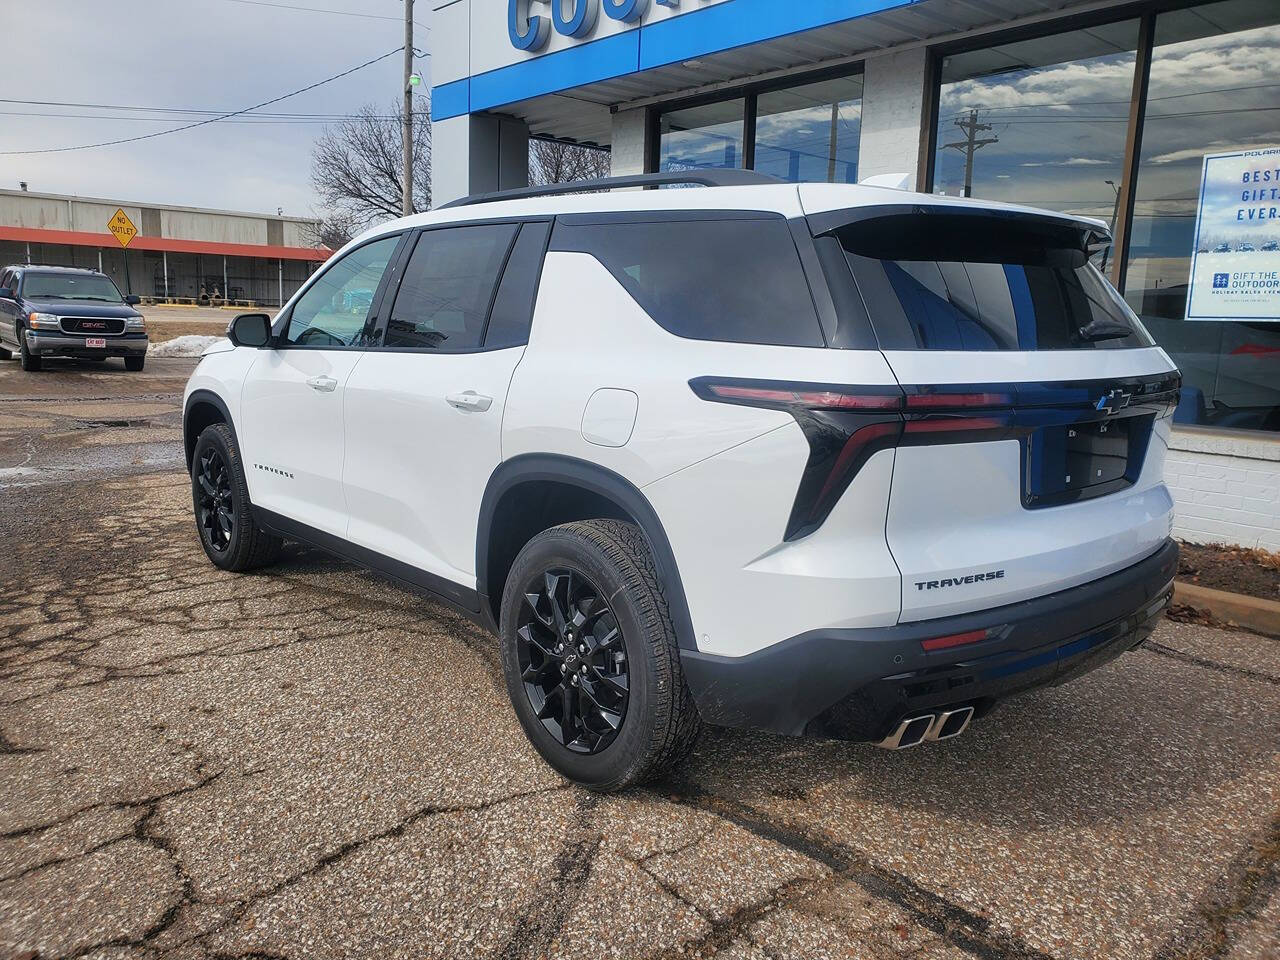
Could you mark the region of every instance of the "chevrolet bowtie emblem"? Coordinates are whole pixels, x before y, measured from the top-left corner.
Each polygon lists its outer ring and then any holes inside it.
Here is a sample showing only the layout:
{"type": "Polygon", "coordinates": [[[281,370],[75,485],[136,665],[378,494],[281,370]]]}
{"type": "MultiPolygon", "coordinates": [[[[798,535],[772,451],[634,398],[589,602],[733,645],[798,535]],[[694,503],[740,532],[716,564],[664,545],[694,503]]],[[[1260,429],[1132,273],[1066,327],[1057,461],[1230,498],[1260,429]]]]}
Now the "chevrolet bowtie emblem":
{"type": "Polygon", "coordinates": [[[1117,388],[1099,398],[1095,406],[1096,410],[1113,415],[1130,404],[1132,394],[1117,388]]]}

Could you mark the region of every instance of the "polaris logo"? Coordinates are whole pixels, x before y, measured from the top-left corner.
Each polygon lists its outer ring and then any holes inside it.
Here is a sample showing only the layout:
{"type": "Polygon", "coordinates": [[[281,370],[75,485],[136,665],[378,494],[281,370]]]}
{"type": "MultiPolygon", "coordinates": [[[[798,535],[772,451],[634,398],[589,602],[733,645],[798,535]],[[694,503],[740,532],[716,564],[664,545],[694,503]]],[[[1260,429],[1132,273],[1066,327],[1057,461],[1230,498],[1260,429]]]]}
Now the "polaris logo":
{"type": "Polygon", "coordinates": [[[979,582],[1001,579],[1005,578],[1005,569],[995,571],[981,572],[967,575],[944,578],[939,580],[919,581],[915,582],[918,591],[938,589],[971,584],[979,582]]]}

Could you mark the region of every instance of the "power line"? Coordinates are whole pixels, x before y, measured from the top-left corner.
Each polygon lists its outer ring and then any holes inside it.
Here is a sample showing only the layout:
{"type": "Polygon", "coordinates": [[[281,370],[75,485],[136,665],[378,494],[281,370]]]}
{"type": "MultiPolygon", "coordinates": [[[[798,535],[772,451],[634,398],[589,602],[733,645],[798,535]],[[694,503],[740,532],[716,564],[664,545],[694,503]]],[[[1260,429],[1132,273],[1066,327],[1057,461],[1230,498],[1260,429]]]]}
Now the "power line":
{"type": "MultiPolygon", "coordinates": [[[[327,8],[319,8],[272,2],[268,0],[224,0],[230,2],[294,11],[347,16],[361,18],[402,22],[404,17],[372,14],[353,11],[339,10],[327,8]]],[[[415,25],[429,31],[431,27],[415,22],[415,25]]]]}
{"type": "MultiPolygon", "coordinates": [[[[228,114],[226,109],[173,108],[63,102],[29,101],[0,99],[0,104],[10,104],[24,106],[43,106],[92,109],[134,111],[153,113],[220,116],[228,114]]],[[[324,118],[343,119],[354,115],[346,114],[301,112],[293,113],[254,112],[247,115],[254,118],[290,119],[301,118],[324,118]]],[[[97,118],[100,114],[86,114],[82,115],[47,112],[37,112],[23,113],[4,111],[13,115],[25,115],[45,117],[63,117],[82,116],[86,118],[97,118]]],[[[141,119],[171,121],[174,117],[137,117],[121,116],[112,119],[141,119]]]]}
{"type": "Polygon", "coordinates": [[[294,91],[242,109],[165,130],[138,136],[97,143],[63,147],[16,151],[0,151],[0,155],[24,155],[58,153],[136,142],[187,130],[236,117],[279,102],[309,91],[358,71],[400,53],[405,48],[401,46],[380,56],[339,73],[294,91]]]}
{"type": "MultiPolygon", "coordinates": [[[[400,116],[339,114],[327,115],[261,115],[249,114],[243,119],[228,119],[222,122],[237,124],[255,125],[294,124],[327,124],[356,119],[400,123],[400,116]]],[[[173,117],[118,116],[106,114],[73,114],[0,110],[0,116],[26,117],[48,119],[104,120],[116,122],[151,122],[155,123],[172,122],[173,117]]]]}

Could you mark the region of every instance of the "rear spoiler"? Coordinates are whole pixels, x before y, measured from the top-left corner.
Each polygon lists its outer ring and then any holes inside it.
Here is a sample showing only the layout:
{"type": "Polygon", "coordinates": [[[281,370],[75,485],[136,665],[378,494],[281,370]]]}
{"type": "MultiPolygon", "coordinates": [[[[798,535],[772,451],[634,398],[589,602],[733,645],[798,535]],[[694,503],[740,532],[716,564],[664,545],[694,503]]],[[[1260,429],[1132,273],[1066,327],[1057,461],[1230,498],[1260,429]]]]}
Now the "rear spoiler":
{"type": "Polygon", "coordinates": [[[903,203],[899,204],[876,204],[809,214],[806,219],[814,236],[826,235],[856,224],[870,225],[868,221],[885,221],[886,227],[894,221],[913,220],[917,226],[921,218],[930,218],[938,228],[946,224],[963,228],[969,220],[976,228],[981,221],[993,221],[1031,230],[1052,239],[1063,247],[1078,249],[1089,255],[1112,244],[1111,231],[1103,221],[1044,211],[971,206],[955,204],[903,203]]]}

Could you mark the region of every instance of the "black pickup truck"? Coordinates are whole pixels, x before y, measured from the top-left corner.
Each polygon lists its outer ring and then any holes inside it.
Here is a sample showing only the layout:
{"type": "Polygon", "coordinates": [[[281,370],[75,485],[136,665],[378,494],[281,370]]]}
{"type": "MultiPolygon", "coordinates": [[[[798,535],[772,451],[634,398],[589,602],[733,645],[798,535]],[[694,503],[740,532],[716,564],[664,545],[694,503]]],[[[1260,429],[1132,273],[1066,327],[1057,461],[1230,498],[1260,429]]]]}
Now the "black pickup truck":
{"type": "Polygon", "coordinates": [[[10,359],[15,352],[21,357],[22,370],[37,371],[46,357],[70,357],[94,359],[122,356],[127,371],[142,371],[149,342],[143,317],[133,306],[140,301],[136,296],[122,296],[111,278],[94,270],[34,265],[15,265],[0,269],[0,358],[10,359]]]}

